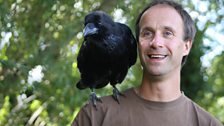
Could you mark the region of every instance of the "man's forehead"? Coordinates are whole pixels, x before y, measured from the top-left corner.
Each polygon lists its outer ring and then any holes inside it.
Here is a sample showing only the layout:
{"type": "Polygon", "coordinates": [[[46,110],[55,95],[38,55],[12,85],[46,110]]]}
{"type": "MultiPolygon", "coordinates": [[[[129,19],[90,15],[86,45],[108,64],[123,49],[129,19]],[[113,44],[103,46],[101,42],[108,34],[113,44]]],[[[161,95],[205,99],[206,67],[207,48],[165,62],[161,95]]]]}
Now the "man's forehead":
{"type": "MultiPolygon", "coordinates": [[[[173,7],[169,5],[163,4],[158,4],[156,5],[155,5],[149,8],[143,13],[142,17],[146,16],[144,15],[150,14],[152,15],[154,13],[160,14],[162,15],[158,15],[156,16],[169,17],[169,15],[175,15],[179,17],[181,17],[181,16],[177,10],[173,7]]],[[[177,17],[173,17],[171,18],[175,18],[177,17]]]]}
{"type": "Polygon", "coordinates": [[[146,25],[148,24],[153,25],[153,23],[157,23],[154,25],[158,25],[159,24],[164,26],[162,27],[174,27],[176,25],[183,25],[183,21],[182,18],[178,12],[172,7],[168,5],[160,4],[153,6],[144,12],[141,18],[140,22],[140,26],[146,25]]]}

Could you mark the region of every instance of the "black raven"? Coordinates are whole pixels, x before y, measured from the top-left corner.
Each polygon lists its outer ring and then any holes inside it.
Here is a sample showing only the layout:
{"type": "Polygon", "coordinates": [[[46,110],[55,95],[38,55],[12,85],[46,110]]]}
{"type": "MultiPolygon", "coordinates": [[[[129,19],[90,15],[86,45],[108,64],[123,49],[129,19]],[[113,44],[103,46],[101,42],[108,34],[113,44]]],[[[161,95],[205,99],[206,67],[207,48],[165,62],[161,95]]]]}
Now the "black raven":
{"type": "Polygon", "coordinates": [[[113,21],[105,12],[101,11],[95,11],[88,14],[85,18],[84,23],[85,27],[83,32],[84,40],[79,51],[77,59],[77,65],[79,70],[81,74],[81,79],[76,85],[78,89],[82,89],[89,88],[92,90],[90,97],[93,104],[96,108],[96,101],[102,101],[95,95],[94,89],[105,87],[109,82],[113,87],[113,97],[119,104],[119,100],[118,96],[122,94],[118,90],[115,85],[123,81],[130,67],[135,64],[137,57],[137,43],[130,29],[127,25],[116,22],[113,21]]]}

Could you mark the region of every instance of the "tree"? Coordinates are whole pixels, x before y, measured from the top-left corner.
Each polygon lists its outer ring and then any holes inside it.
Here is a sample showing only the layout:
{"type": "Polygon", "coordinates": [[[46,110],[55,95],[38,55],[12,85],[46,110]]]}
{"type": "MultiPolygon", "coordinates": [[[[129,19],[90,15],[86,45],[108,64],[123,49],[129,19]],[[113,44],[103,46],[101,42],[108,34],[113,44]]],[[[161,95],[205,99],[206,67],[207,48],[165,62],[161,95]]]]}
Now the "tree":
{"type": "Polygon", "coordinates": [[[211,67],[207,69],[207,73],[209,88],[204,94],[204,98],[207,100],[203,100],[201,101],[202,103],[206,108],[208,110],[215,115],[223,122],[224,122],[224,118],[223,113],[224,115],[224,110],[222,109],[224,106],[224,89],[223,91],[224,82],[223,77],[224,79],[224,72],[223,74],[224,68],[224,50],[223,52],[215,57],[212,61],[211,67]]]}

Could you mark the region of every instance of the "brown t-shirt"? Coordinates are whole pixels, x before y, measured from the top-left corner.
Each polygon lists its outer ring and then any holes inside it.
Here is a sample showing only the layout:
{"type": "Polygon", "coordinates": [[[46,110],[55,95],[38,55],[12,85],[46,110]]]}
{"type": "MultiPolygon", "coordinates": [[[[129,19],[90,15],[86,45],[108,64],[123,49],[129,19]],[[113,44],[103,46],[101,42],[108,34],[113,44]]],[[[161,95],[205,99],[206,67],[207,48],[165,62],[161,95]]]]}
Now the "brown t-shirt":
{"type": "Polygon", "coordinates": [[[133,88],[124,91],[125,97],[120,96],[120,105],[110,96],[106,96],[101,98],[103,103],[97,102],[97,111],[90,102],[86,104],[86,105],[82,107],[72,124],[72,126],[223,126],[218,120],[213,117],[207,112],[200,107],[195,103],[188,98],[183,94],[177,99],[173,101],[169,102],[159,102],[149,101],[142,98],[138,96],[135,92],[133,88]]]}

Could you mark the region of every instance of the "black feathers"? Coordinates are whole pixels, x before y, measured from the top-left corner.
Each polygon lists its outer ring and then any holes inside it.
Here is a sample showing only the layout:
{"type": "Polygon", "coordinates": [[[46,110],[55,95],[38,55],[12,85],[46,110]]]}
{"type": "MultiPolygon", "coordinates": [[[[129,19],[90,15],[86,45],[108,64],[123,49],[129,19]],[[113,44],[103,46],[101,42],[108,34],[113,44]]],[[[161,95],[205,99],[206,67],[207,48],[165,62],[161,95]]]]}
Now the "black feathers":
{"type": "Polygon", "coordinates": [[[135,39],[129,27],[124,24],[119,23],[115,22],[105,13],[101,11],[96,11],[89,14],[85,17],[84,40],[80,49],[77,60],[79,70],[81,74],[81,80],[77,84],[77,88],[81,89],[90,88],[92,91],[91,98],[94,105],[96,107],[96,102],[101,100],[95,95],[94,89],[99,88],[105,87],[109,83],[114,87],[113,94],[115,100],[119,102],[118,95],[119,97],[120,93],[115,86],[116,84],[121,83],[124,79],[127,73],[129,68],[136,62],[137,54],[137,44],[135,39]]]}

